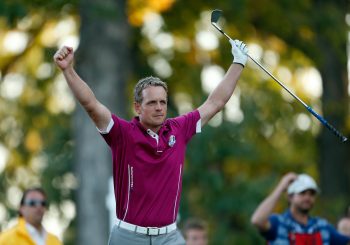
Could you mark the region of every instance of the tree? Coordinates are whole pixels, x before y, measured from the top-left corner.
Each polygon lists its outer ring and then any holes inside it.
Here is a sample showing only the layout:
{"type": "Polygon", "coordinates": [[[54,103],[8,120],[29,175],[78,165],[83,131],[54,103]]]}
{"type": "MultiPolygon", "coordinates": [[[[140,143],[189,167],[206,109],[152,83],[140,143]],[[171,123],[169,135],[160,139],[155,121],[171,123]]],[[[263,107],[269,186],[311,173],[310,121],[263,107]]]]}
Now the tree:
{"type": "MultiPolygon", "coordinates": [[[[97,98],[113,112],[122,117],[127,114],[126,95],[125,89],[130,69],[129,56],[129,29],[126,14],[126,2],[122,0],[116,1],[109,0],[101,1],[82,0],[80,4],[81,28],[80,34],[81,40],[78,52],[77,67],[78,72],[96,94],[97,98]]],[[[106,207],[106,199],[108,188],[108,179],[112,176],[110,153],[106,145],[96,131],[91,121],[87,118],[87,114],[79,107],[74,116],[75,154],[75,172],[79,178],[80,187],[76,192],[78,209],[77,216],[78,234],[78,244],[107,244],[109,230],[108,215],[106,207]]]]}
{"type": "MultiPolygon", "coordinates": [[[[249,13],[253,17],[251,20],[254,26],[263,33],[276,35],[283,40],[290,46],[300,50],[312,61],[314,65],[321,73],[323,89],[322,104],[322,111],[324,115],[335,127],[348,134],[349,130],[345,122],[349,116],[349,96],[347,92],[348,85],[346,45],[347,28],[345,20],[348,4],[344,1],[316,1],[295,1],[292,3],[287,1],[277,2],[272,5],[267,1],[259,1],[258,14],[249,13]]],[[[335,137],[326,129],[322,127],[321,132],[318,138],[318,157],[322,194],[330,197],[349,196],[350,192],[350,161],[347,156],[350,145],[340,143],[339,139],[335,137]]]]}
{"type": "MultiPolygon", "coordinates": [[[[220,43],[215,49],[203,50],[197,42],[197,32],[211,30],[210,11],[218,7],[224,10],[224,29],[231,36],[246,41],[250,47],[259,46],[262,51],[261,61],[275,73],[286,66],[291,75],[290,85],[302,99],[311,105],[342,132],[347,132],[348,105],[345,46],[346,42],[344,17],[346,9],[345,3],[341,1],[218,1],[192,1],[188,2],[167,0],[151,1],[109,1],[97,2],[82,0],[78,8],[77,2],[53,1],[4,0],[0,4],[0,12],[8,23],[0,22],[5,31],[18,27],[19,21],[40,16],[26,31],[29,37],[29,44],[21,53],[14,55],[0,53],[1,84],[0,91],[8,84],[7,75],[13,73],[22,75],[26,80],[23,93],[12,100],[0,93],[0,131],[1,143],[9,152],[5,170],[1,174],[1,186],[5,191],[0,196],[1,202],[11,208],[8,217],[15,215],[15,208],[8,199],[13,190],[21,188],[34,179],[48,187],[54,206],[61,210],[61,215],[65,215],[64,202],[72,199],[72,190],[76,189],[78,218],[70,225],[77,228],[77,233],[71,229],[67,231],[71,244],[96,244],[105,243],[108,236],[105,196],[107,189],[107,180],[112,172],[108,149],[83,110],[78,105],[71,122],[72,110],[60,110],[54,101],[63,101],[56,88],[59,72],[55,70],[45,78],[37,77],[38,66],[50,64],[58,42],[49,45],[39,38],[63,18],[72,15],[76,23],[80,23],[80,45],[76,55],[78,72],[94,91],[98,99],[118,115],[127,118],[132,114],[129,105],[132,83],[145,75],[157,75],[168,82],[170,90],[170,116],[179,114],[184,104],[188,108],[200,105],[207,96],[202,90],[201,75],[205,67],[213,65],[225,69],[232,60],[228,41],[217,32],[220,43]],[[298,68],[314,66],[320,71],[323,82],[323,101],[321,105],[319,98],[311,98],[294,84],[298,68]],[[151,12],[157,20],[148,34],[143,22],[145,14],[151,12]],[[262,56],[271,53],[278,57],[278,64],[272,67],[262,56]],[[135,27],[128,27],[127,18],[135,27]],[[71,242],[76,235],[78,242],[71,242]],[[78,186],[74,177],[78,176],[78,186]]],[[[195,137],[188,149],[180,214],[182,221],[190,216],[197,215],[208,219],[211,230],[211,239],[214,244],[255,244],[262,241],[249,224],[249,218],[257,204],[269,191],[282,174],[288,171],[307,172],[318,177],[317,166],[319,162],[323,194],[342,195],[348,191],[347,174],[349,167],[345,156],[348,145],[339,143],[338,139],[325,129],[297,102],[281,96],[281,88],[252,65],[247,64],[235,95],[240,104],[235,108],[242,111],[242,121],[231,121],[227,115],[231,111],[228,107],[219,121],[220,126],[206,126],[202,134],[195,137]],[[312,120],[310,128],[302,129],[295,123],[300,115],[312,120]]],[[[319,208],[319,215],[333,218],[339,215],[339,205],[334,198],[331,205],[319,208]]]]}

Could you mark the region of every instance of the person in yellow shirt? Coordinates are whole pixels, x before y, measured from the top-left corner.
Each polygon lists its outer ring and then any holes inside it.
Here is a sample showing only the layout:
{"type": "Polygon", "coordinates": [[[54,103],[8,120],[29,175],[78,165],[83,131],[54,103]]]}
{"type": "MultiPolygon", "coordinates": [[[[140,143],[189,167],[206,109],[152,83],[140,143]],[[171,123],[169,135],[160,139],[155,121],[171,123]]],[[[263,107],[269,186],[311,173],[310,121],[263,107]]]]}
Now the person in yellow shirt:
{"type": "Polygon", "coordinates": [[[48,205],[47,198],[46,194],[42,188],[32,188],[24,191],[23,196],[20,203],[18,223],[12,228],[0,234],[0,245],[62,245],[58,238],[52,234],[46,231],[42,224],[42,220],[48,205]]]}

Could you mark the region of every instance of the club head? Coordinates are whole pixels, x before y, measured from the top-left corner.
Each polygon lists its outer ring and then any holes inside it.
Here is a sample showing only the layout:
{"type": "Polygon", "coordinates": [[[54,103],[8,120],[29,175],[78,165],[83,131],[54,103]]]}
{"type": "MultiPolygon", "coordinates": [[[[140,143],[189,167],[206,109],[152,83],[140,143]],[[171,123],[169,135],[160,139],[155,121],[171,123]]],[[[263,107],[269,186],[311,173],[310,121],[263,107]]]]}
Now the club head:
{"type": "Polygon", "coordinates": [[[217,10],[213,10],[211,14],[211,24],[220,32],[230,40],[231,38],[219,27],[217,23],[220,18],[222,14],[222,10],[215,9],[217,10]]]}
{"type": "Polygon", "coordinates": [[[217,23],[222,14],[222,10],[220,10],[216,9],[212,11],[211,16],[211,22],[212,24],[217,23]]]}

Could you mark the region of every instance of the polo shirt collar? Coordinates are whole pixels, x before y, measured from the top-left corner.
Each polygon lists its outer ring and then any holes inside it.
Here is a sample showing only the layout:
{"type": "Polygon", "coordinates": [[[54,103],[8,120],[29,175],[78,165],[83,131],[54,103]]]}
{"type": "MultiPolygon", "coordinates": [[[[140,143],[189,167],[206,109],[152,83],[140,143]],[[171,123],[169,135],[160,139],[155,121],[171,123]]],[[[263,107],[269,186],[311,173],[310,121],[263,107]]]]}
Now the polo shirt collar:
{"type": "Polygon", "coordinates": [[[313,219],[309,214],[308,217],[308,221],[306,225],[300,223],[296,220],[294,218],[292,215],[291,211],[290,210],[289,208],[285,213],[285,214],[289,219],[293,220],[293,222],[297,223],[304,227],[309,227],[315,223],[315,219],[313,219]]]}
{"type": "Polygon", "coordinates": [[[33,226],[22,218],[20,218],[20,232],[22,232],[28,236],[34,241],[35,241],[35,244],[42,245],[44,245],[47,237],[47,233],[43,226],[41,231],[38,230],[33,226]]]}
{"type": "Polygon", "coordinates": [[[43,226],[41,231],[38,230],[33,226],[29,223],[27,221],[26,226],[26,227],[31,236],[38,235],[41,237],[44,237],[46,233],[45,228],[44,230],[43,226]]]}

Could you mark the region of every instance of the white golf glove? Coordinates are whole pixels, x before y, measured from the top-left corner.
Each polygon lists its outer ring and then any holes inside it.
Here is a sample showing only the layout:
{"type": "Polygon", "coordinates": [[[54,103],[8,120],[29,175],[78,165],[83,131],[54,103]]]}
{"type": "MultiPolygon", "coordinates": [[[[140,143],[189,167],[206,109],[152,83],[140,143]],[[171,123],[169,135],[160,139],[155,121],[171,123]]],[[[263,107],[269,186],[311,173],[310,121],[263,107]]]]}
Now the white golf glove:
{"type": "Polygon", "coordinates": [[[241,41],[238,40],[234,40],[230,39],[229,42],[231,43],[232,49],[232,53],[234,57],[233,62],[233,63],[237,63],[242,65],[244,67],[247,61],[248,55],[247,57],[248,52],[248,48],[247,48],[246,44],[241,41]]]}

